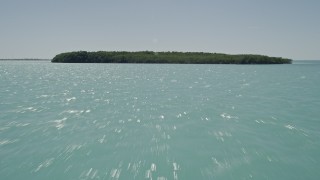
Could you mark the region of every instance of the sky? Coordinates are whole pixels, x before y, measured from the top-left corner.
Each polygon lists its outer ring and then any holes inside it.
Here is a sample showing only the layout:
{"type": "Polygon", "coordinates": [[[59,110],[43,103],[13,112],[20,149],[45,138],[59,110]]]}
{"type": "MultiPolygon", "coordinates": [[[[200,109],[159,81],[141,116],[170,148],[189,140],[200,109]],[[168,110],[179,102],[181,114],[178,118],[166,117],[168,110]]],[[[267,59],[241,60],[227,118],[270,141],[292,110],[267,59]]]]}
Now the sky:
{"type": "Polygon", "coordinates": [[[320,60],[320,0],[0,0],[0,58],[40,58],[51,59],[57,54],[64,52],[81,50],[90,51],[141,51],[145,50],[158,51],[181,51],[222,53],[233,54],[259,54],[278,57],[290,58],[296,60],[320,60]]]}

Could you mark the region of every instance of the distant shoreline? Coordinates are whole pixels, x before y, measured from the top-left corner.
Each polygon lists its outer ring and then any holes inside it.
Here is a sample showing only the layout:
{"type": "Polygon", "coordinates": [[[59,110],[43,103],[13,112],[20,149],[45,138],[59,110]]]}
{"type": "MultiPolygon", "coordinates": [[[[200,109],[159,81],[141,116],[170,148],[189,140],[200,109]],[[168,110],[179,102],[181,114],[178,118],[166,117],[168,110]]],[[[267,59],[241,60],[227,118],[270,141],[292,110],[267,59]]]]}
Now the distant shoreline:
{"type": "Polygon", "coordinates": [[[232,55],[220,53],[191,52],[164,52],[142,51],[135,52],[121,51],[99,51],[95,52],[79,51],[72,52],[61,53],[55,56],[50,62],[57,63],[130,63],[153,64],[291,64],[293,60],[289,59],[280,57],[272,57],[261,55],[246,54],[232,55]]]}

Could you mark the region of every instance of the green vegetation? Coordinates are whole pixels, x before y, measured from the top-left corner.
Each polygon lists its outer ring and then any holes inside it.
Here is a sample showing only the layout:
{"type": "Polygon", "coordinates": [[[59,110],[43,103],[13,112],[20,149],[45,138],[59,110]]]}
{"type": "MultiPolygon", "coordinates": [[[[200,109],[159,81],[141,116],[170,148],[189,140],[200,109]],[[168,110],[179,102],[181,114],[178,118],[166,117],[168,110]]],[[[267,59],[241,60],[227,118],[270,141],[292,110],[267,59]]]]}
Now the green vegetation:
{"type": "Polygon", "coordinates": [[[186,64],[288,64],[292,62],[292,60],[284,58],[278,57],[271,57],[260,55],[232,55],[217,53],[190,52],[154,52],[150,51],[130,52],[123,52],[125,51],[118,52],[114,51],[110,52],[104,51],[92,52],[80,51],[75,52],[68,52],[59,54],[55,56],[52,60],[52,62],[69,63],[163,63],[186,64]]]}

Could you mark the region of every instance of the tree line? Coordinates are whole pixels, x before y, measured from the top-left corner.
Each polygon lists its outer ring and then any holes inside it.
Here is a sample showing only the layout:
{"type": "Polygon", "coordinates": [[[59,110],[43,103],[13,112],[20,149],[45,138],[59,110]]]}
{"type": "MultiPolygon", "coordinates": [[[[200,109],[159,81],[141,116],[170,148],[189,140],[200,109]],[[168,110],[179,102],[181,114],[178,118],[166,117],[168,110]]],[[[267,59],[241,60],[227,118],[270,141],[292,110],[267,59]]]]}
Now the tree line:
{"type": "Polygon", "coordinates": [[[218,53],[191,52],[164,52],[142,51],[135,52],[119,51],[99,51],[95,52],[79,51],[72,52],[66,52],[57,55],[50,61],[56,63],[163,63],[186,64],[287,64],[292,63],[292,60],[290,59],[278,57],[270,57],[262,55],[243,54],[237,55],[233,55],[218,53]]]}

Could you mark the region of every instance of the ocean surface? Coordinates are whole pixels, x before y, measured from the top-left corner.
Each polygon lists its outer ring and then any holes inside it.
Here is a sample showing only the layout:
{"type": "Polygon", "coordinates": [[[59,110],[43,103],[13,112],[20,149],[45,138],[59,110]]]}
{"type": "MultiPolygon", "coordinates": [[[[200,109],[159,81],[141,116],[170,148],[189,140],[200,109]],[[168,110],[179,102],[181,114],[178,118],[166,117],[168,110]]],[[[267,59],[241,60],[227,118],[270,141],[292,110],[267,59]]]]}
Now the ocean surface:
{"type": "Polygon", "coordinates": [[[213,179],[226,180],[241,179],[318,180],[320,176],[320,61],[297,61],[289,65],[193,65],[155,64],[54,64],[47,61],[0,61],[0,180],[55,180],[92,179],[96,180],[113,179],[123,179],[184,180],[213,179]]]}

